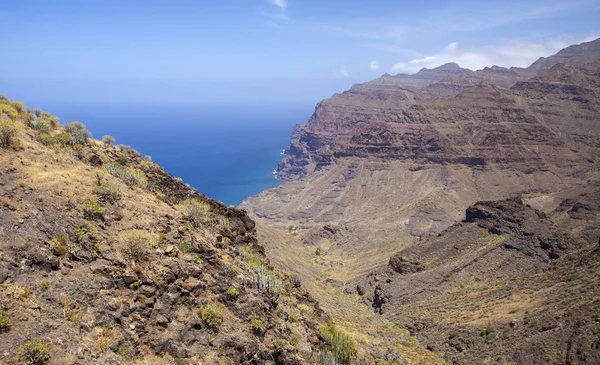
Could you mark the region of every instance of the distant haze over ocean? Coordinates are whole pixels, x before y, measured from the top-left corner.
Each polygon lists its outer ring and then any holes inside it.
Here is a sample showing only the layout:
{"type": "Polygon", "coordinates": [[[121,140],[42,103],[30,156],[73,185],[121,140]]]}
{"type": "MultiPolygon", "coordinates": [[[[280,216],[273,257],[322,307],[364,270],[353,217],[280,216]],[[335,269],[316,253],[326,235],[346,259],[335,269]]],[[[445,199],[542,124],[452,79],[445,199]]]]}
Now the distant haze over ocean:
{"type": "MultiPolygon", "coordinates": [[[[174,176],[178,176],[204,194],[223,203],[237,205],[244,199],[279,184],[273,173],[282,157],[281,152],[288,144],[292,128],[295,124],[306,122],[313,110],[314,105],[299,107],[280,106],[272,107],[197,107],[138,105],[114,106],[116,105],[40,105],[59,117],[62,123],[78,120],[86,124],[95,139],[99,139],[106,134],[112,135],[118,144],[130,145],[144,155],[150,155],[153,160],[174,176]]],[[[39,105],[27,104],[32,108],[39,105]]]]}

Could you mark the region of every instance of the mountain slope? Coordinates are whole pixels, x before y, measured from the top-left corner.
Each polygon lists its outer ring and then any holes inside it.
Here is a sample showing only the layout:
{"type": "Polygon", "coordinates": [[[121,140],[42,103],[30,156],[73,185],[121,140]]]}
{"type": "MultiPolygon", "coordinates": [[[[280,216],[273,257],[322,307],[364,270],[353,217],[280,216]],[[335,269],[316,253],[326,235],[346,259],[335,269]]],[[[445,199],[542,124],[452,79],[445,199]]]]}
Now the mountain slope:
{"type": "Polygon", "coordinates": [[[0,99],[0,134],[3,138],[0,155],[0,363],[7,364],[134,364],[238,364],[294,364],[317,363],[332,350],[319,333],[329,319],[305,291],[292,285],[286,275],[272,271],[256,239],[255,225],[242,210],[227,207],[202,195],[125,146],[114,147],[109,137],[105,144],[89,138],[85,126],[77,122],[60,126],[56,117],[40,110],[28,111],[22,103],[0,99]]]}
{"type": "Polygon", "coordinates": [[[554,209],[550,208],[547,213],[534,209],[525,203],[537,197],[527,197],[491,202],[480,202],[466,209],[466,220],[449,228],[437,236],[401,251],[392,257],[387,268],[373,273],[357,284],[365,294],[365,301],[391,320],[399,321],[431,349],[444,352],[448,358],[457,363],[487,363],[498,359],[526,364],[594,364],[600,362],[600,316],[598,312],[600,288],[600,188],[591,186],[580,192],[571,192],[572,197],[564,200],[554,209]]]}
{"type": "MultiPolygon", "coordinates": [[[[465,71],[443,76],[439,81],[418,83],[401,74],[396,81],[391,75],[353,88],[320,103],[307,124],[295,127],[287,153],[277,172],[286,183],[248,199],[240,205],[258,222],[259,238],[277,265],[292,269],[305,280],[325,309],[333,313],[336,320],[347,321],[362,315],[357,311],[348,316],[334,310],[361,292],[369,309],[379,312],[382,293],[377,294],[378,287],[364,284],[365,276],[375,283],[379,267],[386,267],[399,251],[411,250],[464,218],[465,209],[478,201],[500,200],[524,194],[539,206],[552,205],[598,181],[600,148],[600,40],[568,48],[526,69],[494,67],[474,72],[465,71]],[[291,238],[275,243],[267,238],[274,235],[273,231],[286,232],[291,238]],[[287,258],[297,254],[304,258],[293,263],[287,258]]],[[[481,348],[492,362],[495,346],[474,346],[469,354],[455,355],[436,332],[446,336],[449,325],[436,324],[437,316],[444,322],[444,305],[451,305],[435,286],[438,282],[426,282],[421,290],[438,300],[439,311],[427,318],[430,331],[412,331],[421,341],[446,358],[477,364],[483,360],[473,357],[481,348]]],[[[383,309],[384,321],[411,326],[400,314],[413,311],[411,302],[403,306],[396,302],[383,309]]],[[[429,272],[429,266],[420,264],[417,254],[406,261],[396,260],[401,270],[429,272]]],[[[461,231],[454,239],[472,242],[484,231],[461,231]]],[[[464,298],[464,308],[474,309],[480,299],[475,287],[473,295],[464,298]]],[[[425,294],[414,310],[425,317],[428,298],[425,294]]],[[[481,267],[497,265],[492,256],[482,255],[478,260],[481,267]]],[[[491,234],[481,247],[498,247],[501,239],[491,234]]],[[[529,268],[516,272],[517,284],[526,281],[529,268]]],[[[467,323],[471,335],[480,322],[474,320],[467,323]]],[[[486,277],[482,285],[496,285],[497,281],[486,277]]],[[[526,260],[517,262],[524,267],[538,263],[526,260]]],[[[402,342],[401,338],[389,333],[388,340],[402,342]]],[[[498,354],[507,357],[509,353],[501,349],[498,354]]],[[[561,347],[566,343],[562,337],[557,340],[561,347]]],[[[523,363],[538,363],[539,357],[523,363]]],[[[434,261],[431,267],[443,272],[434,261]]],[[[541,311],[552,308],[543,303],[541,311]]],[[[577,297],[570,294],[567,300],[572,301],[577,297]]],[[[421,318],[409,313],[406,318],[421,318]]],[[[482,253],[473,247],[473,255],[482,253]]],[[[542,279],[536,278],[537,290],[542,279]]]]}

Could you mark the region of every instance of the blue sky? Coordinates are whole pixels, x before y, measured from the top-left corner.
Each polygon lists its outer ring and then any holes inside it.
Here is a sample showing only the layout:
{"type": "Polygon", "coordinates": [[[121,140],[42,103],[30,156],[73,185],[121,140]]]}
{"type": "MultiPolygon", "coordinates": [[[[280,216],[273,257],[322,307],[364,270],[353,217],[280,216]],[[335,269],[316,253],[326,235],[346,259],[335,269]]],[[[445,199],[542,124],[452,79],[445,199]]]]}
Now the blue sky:
{"type": "Polygon", "coordinates": [[[126,102],[203,103],[313,103],[355,83],[375,78],[383,73],[416,72],[422,67],[432,67],[452,61],[473,69],[496,64],[526,66],[541,56],[547,56],[568,45],[600,36],[600,2],[588,0],[557,1],[553,0],[484,2],[467,0],[444,1],[310,0],[176,0],[168,1],[138,0],[123,1],[105,0],[24,0],[16,1],[0,0],[0,32],[3,36],[0,64],[0,90],[11,97],[35,101],[126,102]]]}

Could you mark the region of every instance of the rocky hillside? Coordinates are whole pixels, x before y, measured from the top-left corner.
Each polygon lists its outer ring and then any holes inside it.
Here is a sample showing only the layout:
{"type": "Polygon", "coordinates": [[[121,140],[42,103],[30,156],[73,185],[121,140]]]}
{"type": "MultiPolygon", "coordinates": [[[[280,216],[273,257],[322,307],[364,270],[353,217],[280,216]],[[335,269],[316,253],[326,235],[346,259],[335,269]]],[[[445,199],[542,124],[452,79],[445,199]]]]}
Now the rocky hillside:
{"type": "Polygon", "coordinates": [[[351,341],[342,346],[334,335],[342,332],[328,324],[328,318],[296,278],[292,283],[287,275],[273,270],[257,242],[255,224],[244,212],[209,199],[125,145],[113,146],[113,137],[106,136],[102,142],[90,138],[85,126],[78,122],[60,125],[57,117],[38,109],[29,110],[21,103],[1,98],[0,103],[0,364],[308,364],[354,356],[355,348],[351,341]]]}
{"type": "Polygon", "coordinates": [[[524,196],[507,200],[477,203],[467,209],[465,219],[439,234],[399,252],[390,259],[388,267],[373,273],[349,289],[364,294],[364,302],[392,321],[399,321],[432,350],[444,353],[446,358],[460,364],[502,363],[521,364],[595,364],[600,362],[600,235],[600,186],[561,194],[570,197],[561,201],[560,196],[524,196]],[[536,204],[541,210],[533,209],[536,204]]]}
{"type": "MultiPolygon", "coordinates": [[[[321,102],[307,124],[296,127],[285,158],[278,168],[279,175],[289,181],[278,188],[268,190],[242,204],[252,215],[281,228],[296,224],[312,237],[323,235],[322,228],[329,223],[337,228],[332,251],[336,255],[365,255],[365,260],[383,250],[390,254],[410,240],[446,228],[461,218],[463,210],[478,200],[501,199],[517,193],[537,191],[553,192],[596,180],[600,153],[600,77],[598,73],[600,58],[596,57],[600,44],[598,40],[569,48],[543,60],[545,65],[556,62],[554,66],[526,80],[523,75],[531,74],[537,66],[527,69],[509,69],[491,68],[473,73],[456,67],[443,66],[439,73],[454,71],[439,82],[421,88],[389,84],[384,90],[361,85],[321,102]],[[519,74],[506,89],[500,85],[506,82],[485,82],[494,78],[481,76],[504,72],[519,74]],[[558,63],[566,59],[573,60],[573,64],[558,63]]],[[[318,240],[307,239],[307,243],[318,244],[318,240]]]]}
{"type": "MultiPolygon", "coordinates": [[[[595,322],[588,322],[594,301],[594,276],[577,273],[577,283],[589,296],[571,290],[566,296],[559,285],[568,271],[594,253],[597,237],[591,227],[598,224],[596,213],[588,220],[565,219],[565,212],[554,211],[563,199],[572,198],[585,205],[584,189],[598,184],[600,161],[600,40],[569,47],[526,68],[492,67],[473,72],[452,64],[413,75],[383,76],[320,102],[307,124],[296,126],[278,173],[285,183],[246,200],[241,206],[258,221],[259,238],[276,264],[301,276],[321,304],[339,322],[373,323],[377,330],[364,335],[374,342],[407,343],[403,338],[378,326],[381,321],[406,329],[441,357],[459,364],[504,363],[532,364],[547,363],[595,363],[594,337],[588,333],[580,336],[578,321],[595,336],[595,322]],[[462,228],[449,228],[465,219],[465,211],[478,201],[499,201],[477,204],[471,211],[490,209],[508,225],[495,231],[474,223],[462,228]],[[383,314],[379,321],[350,308],[358,301],[373,312],[383,314]],[[517,318],[516,327],[524,323],[526,315],[534,321],[511,332],[510,321],[517,318]],[[552,221],[526,206],[530,203],[551,216],[552,221]],[[563,320],[562,313],[573,307],[574,319],[563,320]],[[497,335],[480,334],[488,325],[497,335]],[[516,196],[528,199],[526,205],[519,200],[503,201],[516,196]],[[498,339],[499,329],[506,330],[508,338],[498,339]],[[277,230],[289,238],[275,240],[277,230]],[[431,238],[448,229],[442,239],[431,238]]],[[[593,260],[582,266],[590,273],[597,269],[593,260]]]]}

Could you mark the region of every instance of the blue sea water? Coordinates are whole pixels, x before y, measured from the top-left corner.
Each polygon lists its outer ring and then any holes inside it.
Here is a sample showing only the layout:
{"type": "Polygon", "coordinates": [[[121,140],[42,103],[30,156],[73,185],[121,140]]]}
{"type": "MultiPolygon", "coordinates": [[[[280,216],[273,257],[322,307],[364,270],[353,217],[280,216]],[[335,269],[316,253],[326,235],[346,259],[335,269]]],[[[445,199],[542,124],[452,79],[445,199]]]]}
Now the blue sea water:
{"type": "Polygon", "coordinates": [[[306,121],[312,111],[309,107],[207,107],[135,105],[122,106],[92,105],[50,105],[45,108],[61,118],[61,123],[76,120],[83,122],[97,139],[108,133],[116,138],[116,144],[128,144],[144,155],[150,155],[153,160],[174,176],[178,176],[204,194],[223,203],[237,205],[244,199],[279,184],[273,172],[282,156],[281,152],[288,144],[293,126],[306,121]]]}

